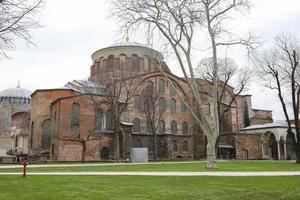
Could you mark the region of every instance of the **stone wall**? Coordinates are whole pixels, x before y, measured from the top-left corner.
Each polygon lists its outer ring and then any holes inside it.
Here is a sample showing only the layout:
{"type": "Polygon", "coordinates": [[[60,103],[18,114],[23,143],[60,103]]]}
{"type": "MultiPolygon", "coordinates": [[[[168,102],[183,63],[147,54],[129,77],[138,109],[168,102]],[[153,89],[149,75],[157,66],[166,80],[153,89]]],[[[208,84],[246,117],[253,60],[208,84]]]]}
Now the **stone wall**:
{"type": "Polygon", "coordinates": [[[251,160],[255,160],[262,159],[261,136],[260,134],[247,134],[237,133],[239,134],[235,134],[235,141],[236,155],[236,159],[240,160],[244,160],[248,159],[251,160]]]}

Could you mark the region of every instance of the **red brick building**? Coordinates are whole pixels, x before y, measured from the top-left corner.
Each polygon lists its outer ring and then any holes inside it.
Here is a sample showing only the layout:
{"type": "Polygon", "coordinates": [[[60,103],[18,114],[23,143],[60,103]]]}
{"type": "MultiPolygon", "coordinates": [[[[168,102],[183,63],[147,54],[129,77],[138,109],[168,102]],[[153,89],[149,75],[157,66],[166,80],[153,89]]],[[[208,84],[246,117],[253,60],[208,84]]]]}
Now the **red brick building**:
{"type": "MultiPolygon", "coordinates": [[[[93,160],[114,159],[116,149],[115,142],[115,134],[112,124],[112,110],[111,105],[107,100],[107,93],[105,89],[107,84],[125,79],[133,81],[131,86],[136,88],[134,95],[126,102],[127,106],[122,115],[119,122],[124,134],[125,141],[122,146],[127,159],[130,147],[147,147],[149,151],[149,157],[153,158],[154,145],[156,145],[158,159],[196,159],[205,158],[206,146],[206,139],[195,123],[191,114],[182,100],[183,97],[191,108],[195,110],[193,98],[185,80],[173,74],[165,62],[161,53],[141,44],[127,41],[101,49],[92,54],[93,63],[90,69],[90,77],[88,81],[72,81],[62,88],[46,90],[37,90],[32,94],[31,129],[30,147],[33,155],[44,159],[76,161],[81,159],[82,145],[75,141],[62,140],[63,137],[87,138],[92,132],[93,140],[87,141],[86,152],[86,160],[93,160]],[[157,92],[157,103],[154,109],[159,113],[159,117],[155,117],[157,127],[156,142],[155,144],[153,135],[149,129],[149,122],[143,109],[146,101],[145,91],[157,92]]],[[[272,111],[252,110],[251,95],[240,95],[235,100],[226,114],[221,135],[216,147],[220,158],[255,159],[261,158],[258,152],[259,136],[237,133],[240,129],[251,125],[272,122],[272,111]],[[251,146],[247,155],[245,149],[242,145],[251,146]]],[[[198,80],[206,112],[209,118],[212,116],[211,84],[202,80],[198,80]]],[[[234,96],[233,88],[228,87],[226,91],[227,99],[234,96]]],[[[228,104],[230,100],[224,99],[224,105],[228,104]]],[[[119,103],[125,103],[120,98],[119,103]]]]}

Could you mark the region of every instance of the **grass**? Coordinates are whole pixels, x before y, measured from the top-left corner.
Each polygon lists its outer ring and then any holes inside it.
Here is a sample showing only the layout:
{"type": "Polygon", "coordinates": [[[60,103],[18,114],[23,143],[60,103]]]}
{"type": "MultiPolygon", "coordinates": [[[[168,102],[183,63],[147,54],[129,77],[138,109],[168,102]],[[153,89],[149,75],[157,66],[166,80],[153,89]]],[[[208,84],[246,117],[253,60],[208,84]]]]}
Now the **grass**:
{"type": "MultiPolygon", "coordinates": [[[[28,168],[28,172],[57,171],[126,171],[149,172],[166,172],[170,171],[183,172],[196,172],[207,171],[205,168],[206,162],[182,163],[174,163],[170,162],[168,163],[156,163],[152,164],[130,165],[123,165],[101,166],[95,166],[73,167],[58,167],[36,168],[28,168]]],[[[236,162],[219,162],[217,171],[279,171],[300,171],[300,165],[292,162],[244,162],[234,161],[236,162]]],[[[21,172],[23,169],[0,169],[0,172],[21,172]]]]}
{"type": "Polygon", "coordinates": [[[57,199],[70,200],[86,200],[84,199],[95,200],[101,199],[110,200],[137,200],[141,199],[152,200],[174,200],[178,199],[191,200],[195,199],[212,200],[228,200],[241,199],[245,200],[260,199],[268,200],[279,199],[285,200],[300,199],[300,192],[299,188],[300,182],[300,177],[152,177],[120,176],[29,176],[25,178],[18,176],[0,176],[0,200],[13,200],[17,199],[28,200],[36,200],[40,199],[47,200],[57,199]]]}

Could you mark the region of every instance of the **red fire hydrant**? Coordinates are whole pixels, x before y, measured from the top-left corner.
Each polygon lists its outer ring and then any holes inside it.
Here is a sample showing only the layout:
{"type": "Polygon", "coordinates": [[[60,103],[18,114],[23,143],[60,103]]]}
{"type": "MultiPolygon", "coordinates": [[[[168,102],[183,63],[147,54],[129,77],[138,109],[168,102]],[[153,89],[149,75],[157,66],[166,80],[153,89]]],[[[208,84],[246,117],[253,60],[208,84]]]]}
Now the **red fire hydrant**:
{"type": "Polygon", "coordinates": [[[27,161],[25,158],[23,161],[23,177],[26,177],[26,171],[27,161]]]}

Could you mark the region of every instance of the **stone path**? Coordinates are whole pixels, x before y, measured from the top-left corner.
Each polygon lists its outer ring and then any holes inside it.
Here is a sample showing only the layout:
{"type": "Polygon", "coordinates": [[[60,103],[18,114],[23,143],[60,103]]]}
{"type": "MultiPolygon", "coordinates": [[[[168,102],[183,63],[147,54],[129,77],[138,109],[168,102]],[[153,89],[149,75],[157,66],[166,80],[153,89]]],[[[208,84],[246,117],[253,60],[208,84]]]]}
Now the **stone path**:
{"type": "MultiPolygon", "coordinates": [[[[85,164],[80,163],[70,164],[71,163],[63,164],[31,164],[27,165],[27,168],[41,168],[46,167],[44,168],[57,167],[76,167],[95,166],[108,166],[127,165],[140,165],[149,164],[153,165],[158,164],[175,164],[194,163],[199,163],[208,162],[204,160],[202,161],[189,161],[169,162],[159,162],[139,163],[83,163],[85,164]]],[[[14,165],[0,165],[0,169],[9,169],[22,168],[24,167],[20,164],[16,164],[14,165]]],[[[245,162],[296,162],[292,160],[290,161],[274,161],[266,160],[268,161],[262,160],[258,160],[260,161],[254,160],[248,160],[245,162]]],[[[230,160],[218,160],[218,162],[242,162],[244,161],[236,160],[238,161],[230,160]]]]}
{"type": "MultiPolygon", "coordinates": [[[[58,176],[62,175],[64,176],[77,175],[81,176],[84,175],[117,176],[228,176],[232,177],[237,176],[241,176],[245,177],[246,176],[300,176],[300,172],[299,171],[291,172],[279,171],[281,172],[107,172],[104,171],[100,172],[30,172],[26,174],[30,176],[33,175],[48,175],[46,176],[53,175],[58,176]]],[[[0,175],[22,175],[22,173],[18,172],[3,172],[5,173],[0,173],[0,175]]]]}
{"type": "MultiPolygon", "coordinates": [[[[79,167],[98,166],[110,166],[129,165],[145,165],[152,164],[150,165],[161,164],[177,164],[182,163],[180,164],[189,163],[194,163],[207,162],[205,161],[186,161],[184,162],[159,162],[141,163],[87,163],[81,164],[83,163],[69,164],[31,164],[33,165],[28,164],[27,167],[28,168],[47,168],[54,167],[52,168],[59,167],[79,167]]],[[[23,168],[23,165],[19,164],[15,164],[17,165],[0,165],[0,169],[8,169],[23,168]]]]}

